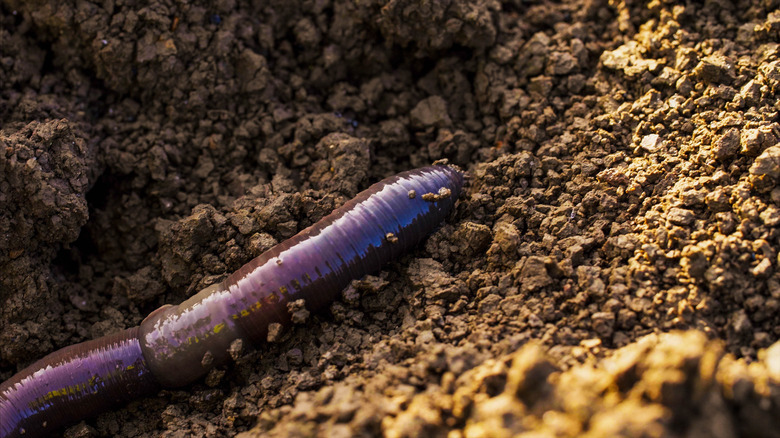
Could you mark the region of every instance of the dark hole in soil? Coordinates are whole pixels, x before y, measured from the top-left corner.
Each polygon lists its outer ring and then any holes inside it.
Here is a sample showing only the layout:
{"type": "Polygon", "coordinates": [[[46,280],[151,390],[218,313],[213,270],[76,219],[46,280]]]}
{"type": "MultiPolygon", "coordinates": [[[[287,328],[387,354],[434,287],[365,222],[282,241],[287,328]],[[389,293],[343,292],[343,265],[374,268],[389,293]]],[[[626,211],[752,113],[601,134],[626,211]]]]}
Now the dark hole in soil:
{"type": "Polygon", "coordinates": [[[61,269],[66,274],[78,274],[79,267],[93,257],[102,257],[102,250],[94,237],[100,232],[100,226],[96,224],[97,212],[110,209],[109,201],[120,196],[122,178],[110,172],[104,172],[86,194],[86,198],[89,210],[89,220],[81,229],[79,236],[74,242],[60,250],[53,262],[54,267],[61,269]]]}

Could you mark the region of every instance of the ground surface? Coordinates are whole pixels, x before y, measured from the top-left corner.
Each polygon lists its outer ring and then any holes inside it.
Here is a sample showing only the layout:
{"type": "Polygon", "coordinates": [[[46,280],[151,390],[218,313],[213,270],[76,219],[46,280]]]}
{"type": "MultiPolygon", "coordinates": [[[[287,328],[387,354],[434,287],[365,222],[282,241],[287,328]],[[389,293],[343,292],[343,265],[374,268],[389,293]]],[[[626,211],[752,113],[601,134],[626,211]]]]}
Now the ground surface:
{"type": "Polygon", "coordinates": [[[414,0],[218,2],[89,3],[3,0],[0,19],[0,380],[57,348],[133,326],[161,303],[177,303],[317,220],[381,177],[445,158],[470,172],[470,185],[447,223],[416,251],[353,286],[358,291],[269,344],[250,351],[200,383],[138,401],[67,429],[64,436],[326,436],[577,436],[780,436],[780,343],[768,349],[780,336],[780,154],[778,117],[780,89],[780,2],[775,0],[698,2],[591,0],[581,2],[414,0]]]}

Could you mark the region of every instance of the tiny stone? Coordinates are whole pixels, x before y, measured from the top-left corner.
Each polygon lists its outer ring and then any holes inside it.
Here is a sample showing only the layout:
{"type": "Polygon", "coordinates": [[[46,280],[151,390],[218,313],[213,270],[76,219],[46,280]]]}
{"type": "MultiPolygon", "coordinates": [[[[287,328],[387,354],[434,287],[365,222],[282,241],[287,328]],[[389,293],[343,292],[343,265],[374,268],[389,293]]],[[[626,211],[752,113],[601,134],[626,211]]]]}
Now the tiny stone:
{"type": "Polygon", "coordinates": [[[709,193],[705,197],[705,203],[709,209],[715,212],[721,212],[730,210],[729,196],[723,188],[718,187],[709,193]]]}
{"type": "Polygon", "coordinates": [[[422,199],[428,202],[436,202],[440,200],[449,198],[451,195],[451,190],[445,187],[439,189],[438,194],[429,193],[423,194],[422,199]]]}
{"type": "Polygon", "coordinates": [[[491,241],[492,235],[490,228],[482,224],[478,224],[473,222],[463,222],[458,228],[452,236],[453,243],[460,248],[467,255],[474,255],[486,250],[491,241]]]}
{"type": "Polygon", "coordinates": [[[397,236],[395,236],[395,234],[391,232],[390,232],[386,234],[386,240],[391,243],[397,243],[399,240],[397,236]]]}
{"type": "Polygon", "coordinates": [[[761,87],[756,80],[751,80],[744,85],[740,90],[739,94],[746,103],[750,105],[756,105],[760,99],[761,95],[761,87]]]}
{"type": "Polygon", "coordinates": [[[773,133],[773,125],[756,128],[743,130],[741,134],[741,152],[746,155],[751,156],[757,156],[763,152],[763,150],[771,146],[777,142],[777,139],[773,133]]]}
{"type": "MultiPolygon", "coordinates": [[[[64,436],[68,438],[84,438],[97,437],[98,435],[97,431],[93,428],[82,422],[74,426],[67,429],[64,436]]],[[[19,433],[23,436],[25,435],[23,430],[19,433]]]]}
{"type": "Polygon", "coordinates": [[[412,125],[419,128],[424,128],[434,126],[446,126],[451,124],[451,120],[448,114],[447,103],[441,96],[432,96],[420,101],[410,112],[410,120],[412,125]]]}
{"type": "Polygon", "coordinates": [[[693,212],[689,210],[676,207],[674,207],[669,210],[667,218],[672,224],[678,225],[682,226],[689,225],[694,221],[694,216],[693,212]]]}
{"type": "Polygon", "coordinates": [[[360,294],[357,289],[352,283],[342,292],[342,299],[350,304],[355,304],[359,302],[360,294]]]}
{"type": "Polygon", "coordinates": [[[641,148],[649,152],[654,152],[658,150],[661,144],[660,138],[658,134],[648,134],[642,138],[640,145],[641,148]]]}
{"type": "Polygon", "coordinates": [[[765,350],[765,361],[768,373],[771,378],[776,381],[780,381],[780,342],[775,342],[772,346],[765,350]]]}
{"type": "Polygon", "coordinates": [[[233,361],[237,361],[241,357],[243,350],[243,339],[235,339],[230,345],[228,352],[233,361]]]}
{"type": "Polygon", "coordinates": [[[759,192],[765,192],[774,188],[780,176],[780,146],[776,145],[765,150],[753,163],[749,170],[749,181],[753,189],[759,192]]]}
{"type": "Polygon", "coordinates": [[[272,323],[268,325],[267,341],[271,343],[276,342],[280,340],[283,328],[281,324],[277,323],[272,323]]]}
{"type": "Polygon", "coordinates": [[[615,317],[613,313],[609,312],[598,312],[591,315],[592,326],[594,330],[600,337],[605,338],[611,338],[613,331],[615,321],[615,317]]]}
{"type": "Polygon", "coordinates": [[[735,332],[740,335],[745,335],[752,330],[752,326],[751,322],[746,313],[744,309],[742,309],[735,312],[731,315],[731,324],[734,331],[735,332]]]}
{"type": "Polygon", "coordinates": [[[520,286],[523,292],[531,293],[541,289],[551,284],[552,280],[547,271],[546,266],[546,258],[539,256],[530,256],[524,263],[518,262],[514,271],[519,270],[516,275],[516,279],[520,286]]]}
{"type": "Polygon", "coordinates": [[[550,65],[552,74],[559,75],[566,75],[578,67],[578,60],[574,56],[569,53],[561,52],[553,52],[550,56],[550,65]]]}
{"type": "Polygon", "coordinates": [[[489,294],[479,303],[478,307],[478,311],[483,314],[495,312],[498,308],[501,301],[501,297],[496,294],[489,294]]]}
{"type": "Polygon", "coordinates": [[[771,198],[773,202],[778,203],[780,204],[780,187],[775,187],[777,188],[772,189],[770,194],[770,198],[771,198]]]}
{"type": "Polygon", "coordinates": [[[750,271],[756,277],[761,278],[765,278],[769,276],[772,271],[772,267],[771,262],[769,258],[764,258],[761,262],[750,271]]]}
{"type": "Polygon", "coordinates": [[[606,285],[600,277],[601,269],[595,266],[582,265],[577,267],[576,273],[579,287],[583,290],[588,292],[592,296],[602,296],[606,290],[606,285]]]}
{"type": "Polygon", "coordinates": [[[409,190],[408,195],[409,199],[414,199],[416,196],[416,191],[414,190],[409,190]]]}
{"type": "Polygon", "coordinates": [[[720,55],[712,55],[702,58],[698,65],[694,69],[694,73],[701,79],[707,82],[714,83],[728,82],[734,70],[733,64],[727,59],[720,55]]]}
{"type": "Polygon", "coordinates": [[[759,72],[763,77],[765,81],[770,87],[771,92],[773,93],[780,88],[780,60],[776,60],[771,62],[763,64],[759,67],[759,72]]]}
{"type": "Polygon", "coordinates": [[[780,211],[776,206],[770,205],[765,208],[765,210],[759,214],[760,217],[766,226],[775,227],[780,225],[780,211]]]}
{"type": "Polygon", "coordinates": [[[208,367],[212,365],[214,359],[213,355],[210,351],[206,351],[201,361],[201,365],[204,367],[208,367]]]}
{"type": "Polygon", "coordinates": [[[287,308],[291,315],[291,319],[294,324],[303,324],[309,317],[310,313],[305,307],[305,300],[301,299],[294,301],[287,304],[287,308]]]}
{"type": "Polygon", "coordinates": [[[713,142],[713,152],[716,158],[720,160],[724,160],[732,157],[737,154],[740,148],[740,131],[736,128],[731,128],[724,134],[713,142]]]}
{"type": "Polygon", "coordinates": [[[539,316],[533,313],[528,316],[528,320],[527,321],[529,326],[536,328],[544,326],[544,323],[539,316]]]}
{"type": "Polygon", "coordinates": [[[585,348],[590,349],[592,349],[601,346],[602,342],[603,341],[599,338],[593,338],[589,339],[585,339],[581,341],[580,340],[580,345],[585,348]]]}

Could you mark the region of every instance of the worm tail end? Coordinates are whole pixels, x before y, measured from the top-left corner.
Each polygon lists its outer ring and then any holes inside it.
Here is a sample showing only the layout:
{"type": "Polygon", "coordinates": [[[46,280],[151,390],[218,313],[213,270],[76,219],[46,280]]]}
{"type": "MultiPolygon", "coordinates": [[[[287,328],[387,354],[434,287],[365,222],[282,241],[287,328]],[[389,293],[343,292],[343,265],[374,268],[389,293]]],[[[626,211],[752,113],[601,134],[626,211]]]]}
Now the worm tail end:
{"type": "Polygon", "coordinates": [[[150,394],[158,389],[158,385],[146,366],[137,337],[138,326],[100,339],[85,342],[56,351],[31,365],[0,385],[0,438],[45,436],[65,425],[96,414],[138,397],[150,394]]]}

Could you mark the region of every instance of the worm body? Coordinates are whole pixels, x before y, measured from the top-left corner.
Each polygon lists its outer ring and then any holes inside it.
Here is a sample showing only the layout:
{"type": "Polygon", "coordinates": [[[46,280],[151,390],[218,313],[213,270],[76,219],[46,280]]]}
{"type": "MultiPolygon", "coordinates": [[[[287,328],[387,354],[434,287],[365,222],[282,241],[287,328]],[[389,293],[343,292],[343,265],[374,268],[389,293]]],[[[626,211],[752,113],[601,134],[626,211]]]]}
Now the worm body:
{"type": "Polygon", "coordinates": [[[142,354],[138,337],[139,328],[135,327],[124,331],[64,348],[48,355],[14,376],[0,386],[0,437],[34,437],[44,435],[62,426],[142,396],[154,393],[160,387],[147,368],[142,354]]]}
{"type": "Polygon", "coordinates": [[[156,392],[159,388],[187,385],[226,361],[230,344],[239,339],[256,344],[266,339],[269,323],[288,325],[291,317],[287,304],[302,299],[308,311],[316,311],[331,303],[352,280],[379,270],[381,266],[417,244],[437,227],[451,210],[463,184],[463,173],[447,166],[431,166],[402,173],[375,184],[315,224],[249,262],[223,281],[206,288],[179,305],[166,305],[153,312],[137,327],[115,334],[62,349],[43,358],[0,385],[0,438],[38,436],[135,398],[156,392]]]}

